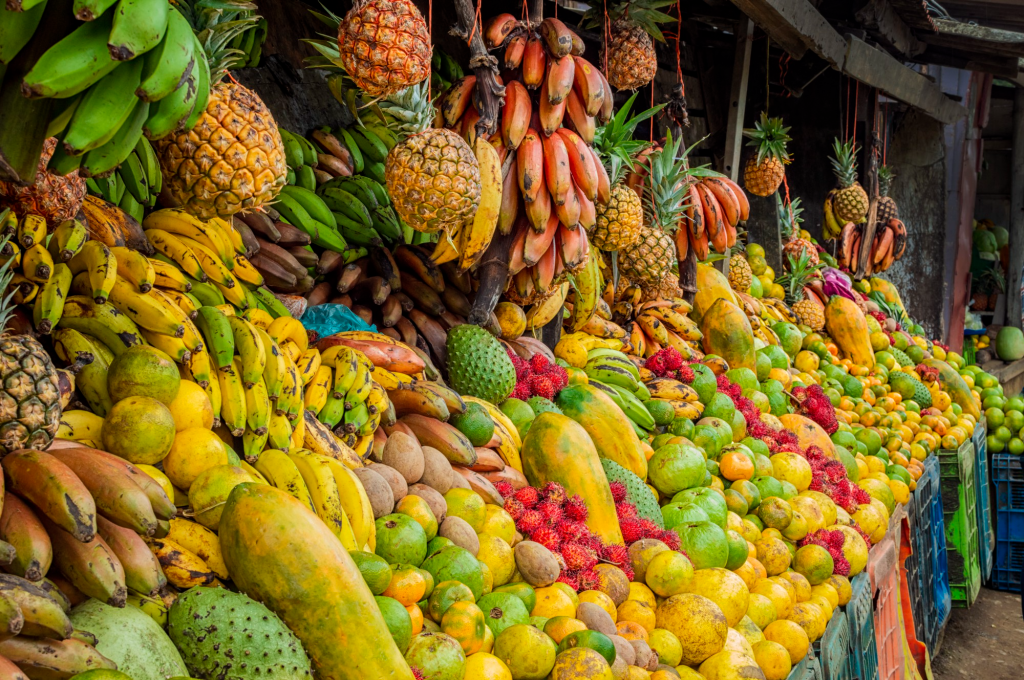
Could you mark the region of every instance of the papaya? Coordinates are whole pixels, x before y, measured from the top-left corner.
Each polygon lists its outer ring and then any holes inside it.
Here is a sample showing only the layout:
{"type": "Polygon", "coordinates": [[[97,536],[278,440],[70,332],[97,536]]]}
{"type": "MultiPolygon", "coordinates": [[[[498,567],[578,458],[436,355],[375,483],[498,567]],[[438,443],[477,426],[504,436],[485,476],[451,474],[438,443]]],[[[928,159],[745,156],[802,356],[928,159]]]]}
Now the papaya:
{"type": "Polygon", "coordinates": [[[353,678],[386,678],[390,680],[413,680],[413,674],[395,643],[371,593],[354,562],[335,535],[309,508],[286,492],[265,484],[243,483],[233,488],[226,502],[219,527],[219,535],[224,559],[235,585],[243,592],[272,609],[300,639],[320,680],[339,680],[353,678]]]}
{"type": "Polygon", "coordinates": [[[799,446],[803,449],[813,445],[819,447],[829,458],[836,458],[837,454],[834,444],[825,430],[813,420],[796,413],[780,415],[779,420],[786,429],[792,431],[798,438],[799,446]]]}
{"type": "Polygon", "coordinates": [[[567,416],[548,411],[535,419],[523,442],[522,455],[524,472],[530,484],[539,488],[549,481],[560,483],[570,496],[579,494],[589,510],[587,526],[607,544],[622,544],[623,540],[612,495],[595,445],[584,427],[567,416]]]}
{"type": "Polygon", "coordinates": [[[825,315],[826,329],[841,351],[856,364],[870,368],[874,367],[875,359],[869,338],[870,332],[863,312],[854,301],[839,295],[833,295],[825,306],[825,315]]]}
{"type": "Polygon", "coordinates": [[[716,300],[701,318],[700,329],[703,334],[703,346],[705,353],[721,356],[728,364],[731,369],[744,367],[756,371],[756,360],[753,333],[749,320],[741,308],[729,299],[723,297],[716,300]]]}
{"type": "Polygon", "coordinates": [[[569,386],[560,391],[556,399],[556,404],[564,414],[583,426],[593,442],[600,457],[609,459],[631,471],[643,480],[647,479],[647,460],[641,447],[639,439],[627,416],[606,393],[588,384],[569,386]]]}
{"type": "Polygon", "coordinates": [[[967,385],[957,371],[945,361],[933,358],[927,358],[922,363],[926,366],[937,369],[939,373],[939,382],[943,391],[948,393],[953,402],[960,405],[964,413],[972,415],[975,419],[980,419],[981,415],[980,407],[967,385]]]}
{"type": "Polygon", "coordinates": [[[713,266],[698,262],[696,276],[697,292],[689,316],[698,324],[714,303],[719,299],[724,299],[736,304],[737,300],[729,284],[727,277],[720,271],[713,266]]]}

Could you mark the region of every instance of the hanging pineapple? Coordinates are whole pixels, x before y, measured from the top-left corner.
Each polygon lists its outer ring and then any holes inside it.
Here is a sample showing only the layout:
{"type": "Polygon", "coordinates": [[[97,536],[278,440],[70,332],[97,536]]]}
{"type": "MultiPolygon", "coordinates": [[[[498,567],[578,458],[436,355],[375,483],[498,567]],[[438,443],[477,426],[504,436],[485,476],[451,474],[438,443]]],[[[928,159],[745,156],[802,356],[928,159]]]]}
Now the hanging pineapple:
{"type": "Polygon", "coordinates": [[[48,171],[47,166],[56,148],[57,138],[48,138],[45,143],[38,167],[34,184],[25,187],[13,182],[0,182],[0,208],[11,208],[19,218],[27,214],[36,214],[45,218],[50,232],[62,222],[75,216],[81,207],[86,191],[86,184],[76,170],[64,176],[48,171]]]}
{"type": "Polygon", "coordinates": [[[640,237],[640,231],[643,225],[643,209],[639,195],[623,181],[626,175],[634,166],[634,157],[649,146],[647,142],[631,139],[639,122],[656,115],[662,106],[645,111],[627,120],[636,93],[616,113],[607,124],[597,129],[594,139],[594,148],[598,153],[610,182],[609,200],[596,202],[596,224],[588,234],[591,245],[606,252],[617,251],[635,243],[640,237]]]}
{"type": "Polygon", "coordinates": [[[428,95],[427,82],[422,82],[391,98],[387,104],[389,113],[405,112],[395,116],[397,123],[389,126],[397,134],[400,141],[391,149],[385,160],[385,176],[387,188],[397,213],[415,231],[430,233],[445,230],[450,233],[474,215],[480,202],[482,189],[479,164],[471,146],[456,131],[432,127],[435,114],[428,95]]]}
{"type": "Polygon", "coordinates": [[[755,123],[755,128],[744,130],[744,134],[749,140],[746,145],[752,147],[757,151],[750,155],[744,167],[744,189],[758,196],[766,197],[776,192],[785,177],[785,166],[791,159],[786,146],[791,139],[788,135],[789,127],[783,125],[781,118],[768,118],[766,113],[762,111],[760,120],[755,123]]]}
{"type": "Polygon", "coordinates": [[[801,254],[806,253],[811,265],[818,265],[819,257],[816,246],[811,242],[809,233],[801,228],[803,220],[802,215],[801,198],[793,198],[789,205],[784,205],[780,196],[776,195],[778,209],[780,216],[780,235],[783,241],[784,257],[785,262],[798,258],[801,254]]]}
{"type": "MultiPolygon", "coordinates": [[[[620,90],[635,90],[652,82],[657,72],[657,58],[654,41],[665,43],[665,38],[657,24],[677,21],[672,17],[656,8],[677,4],[675,0],[631,0],[613,4],[606,10],[611,21],[610,36],[606,50],[602,50],[600,64],[608,63],[606,77],[612,86],[620,90]]],[[[596,3],[584,17],[584,26],[591,28],[602,27],[605,20],[604,7],[596,3]]]]}
{"type": "Polygon", "coordinates": [[[858,223],[864,219],[869,209],[869,202],[868,195],[857,180],[857,170],[856,155],[859,149],[855,142],[851,141],[842,144],[837,137],[834,142],[834,155],[830,159],[831,164],[838,181],[839,187],[830,192],[832,210],[839,225],[845,224],[849,222],[858,223]]]}
{"type": "Polygon", "coordinates": [[[887,165],[883,165],[878,168],[879,196],[877,204],[877,221],[882,224],[888,224],[889,220],[894,219],[899,219],[899,213],[897,205],[893,198],[889,197],[889,193],[894,175],[891,169],[887,165]]]}
{"type": "Polygon", "coordinates": [[[786,255],[789,271],[777,281],[785,288],[785,301],[790,307],[799,324],[805,325],[815,331],[823,330],[825,324],[824,305],[821,300],[809,285],[821,276],[820,271],[823,266],[816,259],[813,262],[808,251],[804,251],[795,257],[790,254],[786,255]]]}
{"type": "Polygon", "coordinates": [[[686,159],[678,157],[681,139],[673,140],[669,132],[665,146],[652,152],[648,158],[648,169],[643,186],[643,217],[645,225],[640,227],[638,240],[619,251],[619,266],[625,275],[645,289],[658,288],[677,263],[677,253],[673,235],[679,228],[688,202],[689,188],[683,180],[686,170],[686,159]]]}
{"type": "MultiPolygon", "coordinates": [[[[231,80],[223,81],[229,69],[244,61],[246,54],[227,45],[242,32],[254,30],[260,18],[250,9],[221,10],[208,8],[197,0],[183,0],[175,5],[188,20],[199,39],[209,62],[211,86],[208,103],[191,130],[170,135],[154,142],[167,188],[171,196],[189,212],[201,218],[228,217],[236,213],[255,209],[272,201],[286,183],[287,168],[282,140],[272,114],[257,94],[231,80]]],[[[232,3],[236,6],[251,7],[246,3],[232,3]]]]}
{"type": "Polygon", "coordinates": [[[390,95],[423,81],[430,75],[432,51],[428,28],[420,11],[411,0],[357,0],[338,26],[338,61],[358,87],[373,97],[390,95]]]}

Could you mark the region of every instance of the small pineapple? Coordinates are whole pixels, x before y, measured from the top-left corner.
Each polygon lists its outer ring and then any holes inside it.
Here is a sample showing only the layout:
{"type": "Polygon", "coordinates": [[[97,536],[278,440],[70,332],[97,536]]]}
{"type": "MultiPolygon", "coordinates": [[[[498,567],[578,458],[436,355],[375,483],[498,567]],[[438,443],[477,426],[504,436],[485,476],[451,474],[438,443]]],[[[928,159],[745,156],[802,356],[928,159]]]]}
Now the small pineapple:
{"type": "Polygon", "coordinates": [[[867,194],[857,180],[857,171],[856,156],[858,148],[855,142],[841,143],[837,137],[834,142],[834,155],[830,160],[834,172],[838,180],[839,188],[835,190],[833,198],[833,208],[837,222],[842,225],[849,222],[858,223],[863,220],[869,209],[869,200],[867,194]]]}
{"type": "Polygon", "coordinates": [[[766,197],[776,192],[785,177],[785,165],[789,163],[791,158],[785,146],[791,139],[787,134],[791,127],[783,126],[782,118],[768,118],[766,113],[762,112],[760,120],[755,123],[755,128],[744,130],[744,135],[751,140],[746,145],[756,148],[756,153],[750,155],[744,167],[744,186],[746,190],[758,196],[766,197]]]}
{"type": "Polygon", "coordinates": [[[746,293],[749,290],[753,274],[751,267],[743,253],[736,252],[730,257],[728,278],[730,286],[735,290],[746,293]]]}
{"type": "Polygon", "coordinates": [[[880,195],[877,204],[877,221],[885,226],[891,219],[899,219],[899,211],[894,199],[889,196],[889,192],[894,175],[891,169],[885,165],[881,165],[878,170],[879,191],[880,195]]]}
{"type": "Polygon", "coordinates": [[[423,82],[407,89],[389,102],[389,111],[395,114],[400,106],[413,115],[405,117],[409,120],[392,127],[396,132],[407,136],[391,149],[385,161],[385,180],[397,213],[414,230],[425,233],[432,233],[443,230],[449,233],[474,215],[479,204],[482,190],[479,164],[471,147],[461,136],[452,130],[433,128],[433,112],[429,100],[427,83],[423,82]]]}
{"type": "Polygon", "coordinates": [[[795,257],[791,254],[787,254],[789,272],[778,279],[778,283],[785,288],[785,302],[789,304],[799,323],[807,326],[816,331],[823,329],[825,321],[823,308],[821,304],[809,298],[810,294],[805,289],[809,281],[820,276],[820,269],[824,266],[819,263],[812,263],[808,250],[804,251],[795,257]]]}
{"type": "Polygon", "coordinates": [[[57,138],[48,138],[45,143],[38,167],[35,183],[27,187],[10,182],[0,182],[0,208],[11,208],[19,218],[27,214],[36,214],[45,218],[50,232],[62,222],[75,216],[81,207],[86,191],[86,183],[76,170],[63,177],[45,169],[56,148],[57,138]]]}
{"type": "Polygon", "coordinates": [[[420,11],[411,0],[357,0],[338,26],[338,61],[358,87],[373,97],[390,95],[423,81],[430,75],[432,51],[428,27],[420,11]]]}
{"type": "Polygon", "coordinates": [[[640,230],[643,224],[643,209],[640,198],[623,180],[626,174],[634,168],[634,158],[650,145],[646,142],[632,139],[633,133],[639,122],[654,115],[662,107],[656,107],[627,119],[633,102],[636,97],[635,93],[616,113],[607,124],[597,129],[594,141],[594,147],[606,169],[611,183],[610,200],[606,203],[596,202],[596,224],[588,234],[590,245],[607,252],[620,250],[636,242],[640,236],[640,230]]]}
{"type": "Polygon", "coordinates": [[[193,129],[173,134],[156,141],[155,146],[167,188],[171,196],[189,212],[204,219],[216,217],[228,218],[235,213],[256,209],[272,201],[286,183],[287,168],[282,140],[272,114],[257,94],[231,80],[223,82],[228,70],[247,59],[243,52],[227,47],[238,35],[255,28],[260,18],[249,3],[232,1],[233,10],[209,9],[197,0],[183,0],[175,5],[189,21],[209,59],[211,87],[207,108],[199,114],[193,129]]]}
{"type": "Polygon", "coordinates": [[[612,20],[607,54],[602,50],[599,63],[608,63],[606,76],[610,85],[620,90],[635,90],[652,82],[657,72],[657,58],[654,41],[665,43],[665,38],[657,24],[677,21],[672,17],[655,8],[666,4],[666,0],[629,0],[612,4],[605,15],[605,7],[594,4],[584,17],[583,26],[591,28],[603,27],[606,16],[612,20]]]}
{"type": "Polygon", "coordinates": [[[674,238],[657,227],[652,228],[644,226],[640,230],[640,236],[637,242],[619,252],[619,266],[622,272],[640,285],[646,287],[659,286],[676,262],[676,252],[674,238]]]}
{"type": "Polygon", "coordinates": [[[796,259],[804,252],[808,253],[810,264],[815,265],[819,263],[819,257],[816,246],[801,235],[805,233],[800,226],[803,221],[801,215],[803,211],[800,198],[792,199],[788,206],[784,206],[781,198],[777,193],[776,197],[781,223],[780,235],[784,240],[784,254],[790,259],[796,259]]]}
{"type": "MultiPolygon", "coordinates": [[[[0,382],[0,457],[14,450],[25,448],[46,450],[54,439],[60,424],[62,409],[58,372],[45,348],[33,336],[12,334],[6,330],[14,307],[10,294],[0,297],[0,382]]],[[[0,269],[0,292],[9,290],[14,275],[13,264],[17,261],[11,257],[0,269]]],[[[1,251],[11,237],[6,235],[0,242],[1,251]]]]}
{"type": "Polygon", "coordinates": [[[679,282],[678,278],[674,272],[669,271],[657,286],[640,286],[643,293],[642,301],[667,300],[681,297],[682,293],[679,286],[679,282]]]}

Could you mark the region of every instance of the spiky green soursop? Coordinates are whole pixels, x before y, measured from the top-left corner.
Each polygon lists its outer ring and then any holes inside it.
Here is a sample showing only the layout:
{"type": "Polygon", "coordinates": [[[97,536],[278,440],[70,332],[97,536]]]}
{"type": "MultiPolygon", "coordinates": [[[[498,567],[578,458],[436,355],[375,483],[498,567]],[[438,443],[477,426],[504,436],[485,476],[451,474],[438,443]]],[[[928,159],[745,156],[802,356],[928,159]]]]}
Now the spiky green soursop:
{"type": "Polygon", "coordinates": [[[917,403],[921,408],[929,408],[932,404],[931,394],[925,385],[913,376],[905,372],[899,371],[893,371],[889,376],[889,384],[892,389],[900,394],[905,399],[911,399],[917,403]]]}
{"type": "Polygon", "coordinates": [[[905,352],[892,346],[889,350],[896,360],[898,364],[902,367],[912,366],[913,362],[905,352]]]}
{"type": "Polygon", "coordinates": [[[466,324],[454,327],[448,332],[446,345],[447,353],[447,366],[450,386],[461,394],[473,396],[498,405],[511,394],[516,384],[516,372],[511,360],[500,342],[482,327],[466,324]]]}
{"type": "Polygon", "coordinates": [[[242,594],[219,588],[194,588],[181,594],[168,612],[168,634],[180,652],[190,674],[202,680],[218,680],[225,678],[241,680],[273,678],[279,680],[307,679],[312,676],[310,662],[299,640],[270,609],[242,594]]]}
{"type": "Polygon", "coordinates": [[[663,516],[656,498],[651,490],[636,474],[608,458],[602,458],[601,463],[609,484],[616,481],[620,482],[625,485],[627,492],[626,502],[634,505],[641,519],[649,519],[657,524],[658,528],[664,528],[663,516]]]}

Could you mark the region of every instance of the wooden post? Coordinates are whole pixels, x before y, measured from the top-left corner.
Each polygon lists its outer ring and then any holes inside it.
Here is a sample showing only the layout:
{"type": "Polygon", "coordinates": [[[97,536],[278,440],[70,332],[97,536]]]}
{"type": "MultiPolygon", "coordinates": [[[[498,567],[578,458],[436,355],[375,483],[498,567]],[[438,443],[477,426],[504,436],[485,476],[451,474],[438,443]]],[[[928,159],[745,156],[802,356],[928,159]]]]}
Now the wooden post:
{"type": "Polygon", "coordinates": [[[878,157],[874,150],[880,145],[880,138],[875,134],[874,123],[878,114],[878,89],[872,88],[868,94],[868,104],[865,121],[864,170],[865,186],[869,199],[869,209],[864,229],[858,261],[855,271],[855,279],[859,280],[871,274],[871,249],[877,229],[877,207],[879,191],[878,178],[878,157]]]}
{"type": "MultiPolygon", "coordinates": [[[[743,132],[752,48],[753,30],[753,22],[745,16],[741,16],[735,32],[735,46],[733,70],[730,91],[729,107],[727,117],[726,142],[723,172],[735,182],[738,177],[743,140],[743,132]]],[[[719,267],[724,274],[728,274],[729,266],[729,257],[719,260],[719,267]]]]}
{"type": "Polygon", "coordinates": [[[1022,321],[1021,288],[1024,263],[1024,89],[1016,88],[1015,92],[1013,120],[1011,175],[1011,202],[1009,232],[1009,252],[1007,286],[1007,325],[1021,327],[1022,321]]]}

